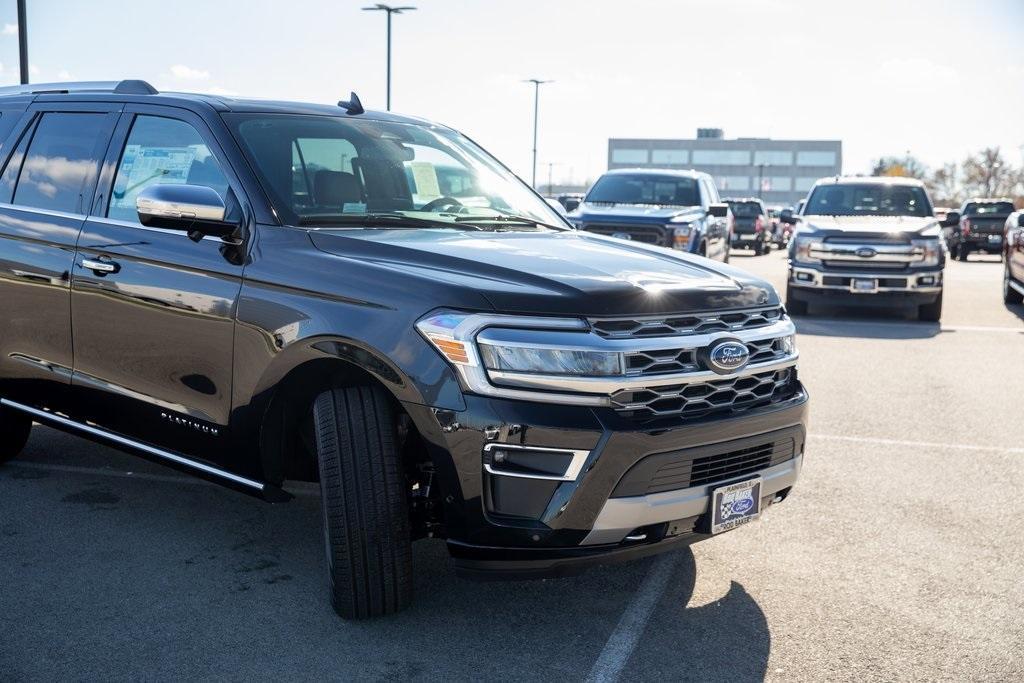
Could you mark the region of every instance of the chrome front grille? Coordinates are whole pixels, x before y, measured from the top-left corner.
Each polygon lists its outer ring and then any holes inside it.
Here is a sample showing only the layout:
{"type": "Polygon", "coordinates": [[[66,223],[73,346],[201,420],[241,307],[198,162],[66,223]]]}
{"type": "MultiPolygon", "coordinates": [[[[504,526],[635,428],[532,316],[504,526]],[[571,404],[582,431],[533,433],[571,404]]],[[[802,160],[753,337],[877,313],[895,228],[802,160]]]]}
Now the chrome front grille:
{"type": "Polygon", "coordinates": [[[611,396],[612,406],[627,417],[646,419],[673,417],[698,418],[719,413],[734,413],[782,400],[791,395],[795,371],[792,367],[779,370],[767,371],[743,376],[705,382],[618,391],[611,396]]]}
{"type": "MultiPolygon", "coordinates": [[[[656,375],[666,373],[696,372],[700,369],[696,350],[691,348],[666,348],[633,352],[625,354],[625,367],[627,375],[636,376],[656,375]]],[[[745,342],[750,356],[749,363],[762,363],[782,359],[786,354],[783,342],[784,337],[776,337],[745,342]]]]}
{"type": "Polygon", "coordinates": [[[656,225],[624,225],[583,223],[582,230],[608,236],[613,236],[619,233],[629,235],[630,240],[647,244],[662,246],[671,246],[668,234],[664,228],[656,225]]]}
{"type": "Polygon", "coordinates": [[[718,332],[735,332],[768,326],[782,319],[782,307],[769,307],[755,310],[721,313],[701,313],[672,316],[599,319],[588,320],[592,330],[602,337],[609,339],[623,339],[691,335],[718,332]]]}

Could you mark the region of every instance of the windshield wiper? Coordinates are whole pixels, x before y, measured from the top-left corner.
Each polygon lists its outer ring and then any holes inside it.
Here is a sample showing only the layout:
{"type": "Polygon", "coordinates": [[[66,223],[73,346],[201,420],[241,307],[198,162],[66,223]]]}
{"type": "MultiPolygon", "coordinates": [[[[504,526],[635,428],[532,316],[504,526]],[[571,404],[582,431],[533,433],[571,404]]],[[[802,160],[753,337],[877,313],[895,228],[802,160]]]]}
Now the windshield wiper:
{"type": "Polygon", "coordinates": [[[298,222],[300,226],[341,226],[354,225],[370,227],[383,227],[403,229],[412,229],[426,227],[456,229],[469,228],[480,230],[481,228],[472,225],[466,226],[456,224],[451,221],[408,216],[400,213],[374,213],[372,214],[349,214],[313,215],[301,217],[298,222]]]}
{"type": "Polygon", "coordinates": [[[488,216],[461,215],[457,216],[453,219],[456,223],[462,224],[483,223],[500,223],[508,225],[530,225],[544,227],[552,229],[565,231],[567,227],[553,225],[530,217],[511,214],[501,214],[488,216]]]}

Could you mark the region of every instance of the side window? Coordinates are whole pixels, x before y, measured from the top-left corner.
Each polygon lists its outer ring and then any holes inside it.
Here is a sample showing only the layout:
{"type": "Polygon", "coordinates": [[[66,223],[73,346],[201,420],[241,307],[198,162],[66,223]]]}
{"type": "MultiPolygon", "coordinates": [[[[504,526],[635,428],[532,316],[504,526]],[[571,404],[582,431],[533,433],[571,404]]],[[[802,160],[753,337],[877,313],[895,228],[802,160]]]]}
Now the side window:
{"type": "Polygon", "coordinates": [[[13,198],[13,204],[22,206],[82,214],[82,199],[95,177],[99,162],[100,149],[106,144],[106,139],[100,140],[106,130],[104,113],[45,113],[38,123],[22,163],[13,198]]]}
{"type": "Polygon", "coordinates": [[[215,190],[225,202],[229,215],[237,206],[230,194],[228,180],[197,130],[189,124],[179,120],[155,116],[141,115],[135,119],[121,156],[107,213],[107,217],[127,221],[137,221],[136,199],[139,193],[148,187],[160,184],[188,184],[206,186],[215,190]]]}
{"type": "Polygon", "coordinates": [[[292,202],[294,206],[309,210],[322,205],[342,206],[346,203],[358,205],[361,196],[353,166],[358,154],[353,144],[345,138],[304,138],[294,138],[292,145],[292,202]]]}

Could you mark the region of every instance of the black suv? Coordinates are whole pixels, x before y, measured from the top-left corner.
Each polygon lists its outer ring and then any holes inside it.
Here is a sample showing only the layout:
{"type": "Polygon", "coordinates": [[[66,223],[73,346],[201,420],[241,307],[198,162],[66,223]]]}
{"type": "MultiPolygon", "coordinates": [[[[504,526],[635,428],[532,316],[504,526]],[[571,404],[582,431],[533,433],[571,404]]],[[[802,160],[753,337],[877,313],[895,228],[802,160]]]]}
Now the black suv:
{"type": "Polygon", "coordinates": [[[0,461],[19,453],[34,420],[113,445],[273,501],[286,501],[288,480],[320,481],[332,602],[342,617],[363,618],[398,611],[411,600],[412,539],[445,538],[459,572],[475,576],[548,576],[682,546],[749,521],[790,492],[803,460],[807,396],[797,377],[793,326],[772,286],[739,270],[678,252],[575,231],[532,190],[465,136],[438,124],[364,110],[355,96],[335,107],[158,92],[142,81],[15,87],[0,96],[0,307],[0,461]]]}

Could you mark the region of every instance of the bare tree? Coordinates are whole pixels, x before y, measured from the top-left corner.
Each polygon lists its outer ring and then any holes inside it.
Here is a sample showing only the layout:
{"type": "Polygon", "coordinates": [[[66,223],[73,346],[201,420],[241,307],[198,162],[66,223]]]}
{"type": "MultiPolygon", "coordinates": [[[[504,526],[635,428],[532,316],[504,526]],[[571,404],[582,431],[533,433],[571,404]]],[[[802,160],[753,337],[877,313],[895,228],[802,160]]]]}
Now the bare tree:
{"type": "Polygon", "coordinates": [[[874,163],[872,169],[872,175],[877,176],[894,176],[909,177],[921,179],[925,178],[927,173],[926,167],[917,159],[908,153],[902,157],[892,156],[879,158],[874,163]]]}
{"type": "Polygon", "coordinates": [[[935,203],[955,206],[960,204],[963,199],[961,185],[961,174],[959,166],[954,162],[948,162],[933,172],[926,182],[935,203]]]}
{"type": "Polygon", "coordinates": [[[963,162],[964,186],[968,194],[972,196],[992,197],[1011,196],[1019,192],[1024,176],[1021,171],[1005,160],[999,147],[985,149],[978,153],[970,156],[963,162]]]}

